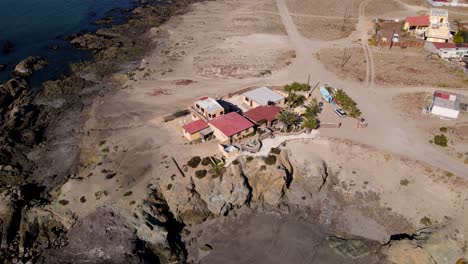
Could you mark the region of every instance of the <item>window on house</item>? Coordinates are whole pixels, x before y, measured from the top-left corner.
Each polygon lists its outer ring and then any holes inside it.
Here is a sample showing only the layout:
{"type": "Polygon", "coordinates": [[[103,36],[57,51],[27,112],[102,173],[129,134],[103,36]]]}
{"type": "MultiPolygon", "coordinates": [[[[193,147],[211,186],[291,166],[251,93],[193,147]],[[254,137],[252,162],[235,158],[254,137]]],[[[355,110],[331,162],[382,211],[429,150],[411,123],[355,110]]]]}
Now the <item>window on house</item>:
{"type": "Polygon", "coordinates": [[[237,135],[237,137],[240,137],[241,136],[241,132],[238,132],[237,135]]]}
{"type": "Polygon", "coordinates": [[[214,114],[213,113],[212,118],[215,118],[216,116],[216,114],[214,114]]]}
{"type": "Polygon", "coordinates": [[[220,115],[223,115],[225,113],[222,111],[221,110],[220,115]]]}
{"type": "Polygon", "coordinates": [[[249,98],[245,97],[245,101],[249,102],[249,98]]]}

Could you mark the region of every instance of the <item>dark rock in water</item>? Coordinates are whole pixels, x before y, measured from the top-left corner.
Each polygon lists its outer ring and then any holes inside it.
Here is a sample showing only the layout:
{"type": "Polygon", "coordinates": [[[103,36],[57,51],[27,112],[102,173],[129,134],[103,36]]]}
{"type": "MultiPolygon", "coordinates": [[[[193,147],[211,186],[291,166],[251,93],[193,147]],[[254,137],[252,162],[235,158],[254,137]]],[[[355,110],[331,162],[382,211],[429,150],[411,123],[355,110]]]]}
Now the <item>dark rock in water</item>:
{"type": "Polygon", "coordinates": [[[13,43],[7,40],[0,43],[1,50],[1,53],[6,54],[10,53],[14,47],[13,43]]]}
{"type": "Polygon", "coordinates": [[[0,64],[0,72],[6,69],[7,65],[5,64],[0,64]]]}
{"type": "Polygon", "coordinates": [[[60,47],[56,44],[50,44],[46,47],[49,49],[54,50],[58,50],[59,48],[60,47]]]}
{"type": "Polygon", "coordinates": [[[78,47],[78,48],[90,50],[98,50],[103,49],[107,47],[106,42],[107,41],[105,38],[97,36],[96,35],[87,33],[87,34],[82,35],[78,36],[71,40],[71,44],[72,44],[78,47]]]}
{"type": "Polygon", "coordinates": [[[113,17],[105,17],[101,19],[94,22],[93,23],[93,24],[98,25],[103,25],[108,24],[114,22],[115,18],[113,17]]]}
{"type": "Polygon", "coordinates": [[[47,60],[41,57],[37,56],[31,56],[19,62],[16,66],[14,70],[14,73],[20,76],[24,76],[26,77],[31,75],[34,71],[38,71],[42,69],[48,64],[47,60]]]}

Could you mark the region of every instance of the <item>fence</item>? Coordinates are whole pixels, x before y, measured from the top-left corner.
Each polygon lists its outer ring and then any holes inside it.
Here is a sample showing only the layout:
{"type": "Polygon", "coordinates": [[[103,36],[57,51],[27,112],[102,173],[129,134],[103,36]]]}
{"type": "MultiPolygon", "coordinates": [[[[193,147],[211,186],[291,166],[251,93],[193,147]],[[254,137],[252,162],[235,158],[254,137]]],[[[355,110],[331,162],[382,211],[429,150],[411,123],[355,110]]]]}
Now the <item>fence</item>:
{"type": "Polygon", "coordinates": [[[163,121],[166,122],[171,121],[177,118],[185,116],[191,113],[190,112],[188,109],[182,109],[184,110],[179,110],[169,115],[163,117],[163,121]]]}
{"type": "MultiPolygon", "coordinates": [[[[414,41],[406,41],[404,42],[395,42],[393,43],[393,47],[400,47],[404,48],[409,47],[423,47],[425,43],[424,42],[414,41]]],[[[389,47],[391,44],[391,42],[384,42],[380,41],[379,44],[381,46],[385,47],[389,47]]]]}

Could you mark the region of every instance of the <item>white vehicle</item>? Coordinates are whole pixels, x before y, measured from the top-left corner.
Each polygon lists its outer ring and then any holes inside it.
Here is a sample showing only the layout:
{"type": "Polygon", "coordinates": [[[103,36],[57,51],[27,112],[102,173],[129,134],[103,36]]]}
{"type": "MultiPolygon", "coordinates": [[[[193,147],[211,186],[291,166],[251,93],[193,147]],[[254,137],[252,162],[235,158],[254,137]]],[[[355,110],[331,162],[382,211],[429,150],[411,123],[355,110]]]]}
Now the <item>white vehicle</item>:
{"type": "Polygon", "coordinates": [[[392,42],[394,42],[398,43],[399,41],[399,35],[396,33],[394,33],[392,37],[392,42]]]}
{"type": "Polygon", "coordinates": [[[334,110],[337,115],[342,118],[346,117],[347,115],[347,114],[343,109],[339,108],[338,108],[334,110]]]}

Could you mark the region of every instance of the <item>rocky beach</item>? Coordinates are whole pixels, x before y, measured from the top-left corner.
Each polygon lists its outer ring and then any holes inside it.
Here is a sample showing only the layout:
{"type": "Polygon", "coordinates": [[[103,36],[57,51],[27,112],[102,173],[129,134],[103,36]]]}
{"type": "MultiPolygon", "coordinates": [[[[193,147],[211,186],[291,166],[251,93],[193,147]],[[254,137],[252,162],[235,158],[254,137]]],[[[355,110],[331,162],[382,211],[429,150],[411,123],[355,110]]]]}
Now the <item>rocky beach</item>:
{"type": "MultiPolygon", "coordinates": [[[[401,145],[419,149],[417,142],[386,129],[377,120],[383,116],[392,122],[400,117],[385,113],[386,106],[377,89],[367,95],[374,103],[361,107],[369,112],[383,111],[370,129],[377,134],[384,130],[386,142],[395,147],[387,151],[380,137],[372,137],[362,131],[337,136],[333,130],[319,129],[302,138],[279,141],[259,155],[241,155],[223,167],[212,161],[220,158],[216,141],[187,143],[180,130],[181,118],[164,123],[164,117],[185,108],[200,96],[220,97],[248,87],[268,85],[282,85],[305,77],[306,68],[312,80],[326,78],[335,84],[350,87],[351,93],[363,89],[360,83],[341,80],[322,65],[315,52],[330,45],[354,45],[362,26],[357,20],[364,17],[355,5],[349,11],[354,30],[336,30],[336,17],[341,15],[342,1],[333,1],[313,19],[331,19],[332,37],[322,38],[322,33],[301,23],[300,31],[309,38],[306,46],[296,40],[303,40],[283,6],[294,11],[294,19],[301,18],[300,11],[311,7],[292,0],[222,0],[210,1],[178,0],[165,3],[148,0],[129,11],[126,23],[103,27],[92,33],[84,32],[65,37],[75,48],[92,54],[93,60],[71,64],[71,74],[42,83],[40,90],[32,90],[26,78],[40,73],[47,63],[41,56],[30,56],[15,66],[13,78],[0,85],[0,263],[315,263],[466,264],[468,239],[467,182],[462,163],[451,163],[443,168],[429,151],[422,158],[405,149],[401,145]],[[455,168],[460,175],[449,174],[446,168],[455,168]],[[394,143],[395,138],[407,140],[406,144],[394,143]]],[[[95,22],[102,25],[114,20],[111,16],[95,22]]]]}

